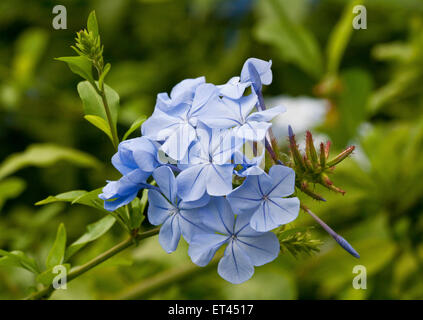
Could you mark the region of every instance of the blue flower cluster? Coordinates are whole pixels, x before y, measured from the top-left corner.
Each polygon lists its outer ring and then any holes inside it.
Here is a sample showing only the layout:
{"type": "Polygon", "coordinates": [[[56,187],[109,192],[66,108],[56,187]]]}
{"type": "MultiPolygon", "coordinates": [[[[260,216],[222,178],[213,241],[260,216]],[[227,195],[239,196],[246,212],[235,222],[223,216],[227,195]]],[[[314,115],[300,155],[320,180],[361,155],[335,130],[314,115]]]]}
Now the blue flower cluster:
{"type": "Polygon", "coordinates": [[[111,162],[123,176],[119,181],[109,181],[99,198],[104,200],[106,210],[112,211],[131,202],[141,189],[148,188],[148,219],[151,224],[160,225],[159,242],[166,252],[171,253],[177,248],[181,235],[189,245],[189,255],[194,263],[200,266],[206,266],[222,246],[226,246],[223,257],[218,264],[218,275],[232,283],[241,283],[252,277],[255,267],[268,263],[277,257],[280,249],[277,237],[271,230],[294,220],[298,216],[300,203],[297,197],[290,197],[295,191],[295,173],[291,168],[275,164],[267,173],[261,168],[264,152],[257,156],[257,151],[252,157],[246,156],[245,146],[264,142],[271,126],[270,120],[285,110],[282,106],[264,110],[260,105],[262,85],[269,85],[272,81],[271,62],[250,58],[244,64],[240,77],[234,77],[223,85],[207,84],[204,77],[184,80],[175,86],[169,96],[166,92],[158,94],[154,113],[142,126],[142,137],[122,142],[111,162]],[[234,176],[244,182],[233,190],[234,176]],[[152,176],[157,185],[153,186],[146,181],[152,176]]]}

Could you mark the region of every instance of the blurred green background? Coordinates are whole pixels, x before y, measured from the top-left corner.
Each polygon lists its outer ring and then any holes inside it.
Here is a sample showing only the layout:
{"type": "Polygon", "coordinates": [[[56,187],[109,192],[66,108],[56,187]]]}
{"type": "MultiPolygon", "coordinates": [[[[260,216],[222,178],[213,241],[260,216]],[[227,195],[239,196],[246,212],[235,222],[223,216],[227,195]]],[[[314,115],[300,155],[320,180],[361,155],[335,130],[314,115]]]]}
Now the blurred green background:
{"type": "MultiPolygon", "coordinates": [[[[345,196],[318,189],[328,201],[323,204],[304,198],[306,204],[358,250],[362,259],[357,260],[344,251],[301,211],[295,226],[315,226],[312,237],[324,241],[320,252],[312,256],[283,254],[274,262],[256,269],[254,277],[242,285],[231,285],[218,277],[215,267],[204,269],[193,266],[188,257],[185,243],[169,256],[161,249],[156,238],[150,238],[135,248],[124,252],[68,284],[68,289],[53,293],[52,299],[92,299],[133,298],[166,299],[423,299],[423,90],[423,0],[370,0],[364,3],[367,9],[367,30],[352,30],[351,2],[338,0],[143,0],[61,1],[67,9],[67,30],[54,30],[52,25],[54,1],[1,0],[0,8],[0,248],[7,250],[22,250],[42,264],[53,242],[58,225],[64,221],[70,242],[76,239],[84,232],[87,224],[97,221],[105,213],[78,205],[53,204],[37,208],[34,203],[49,196],[75,189],[93,190],[120,176],[110,163],[113,150],[106,136],[83,119],[82,105],[75,88],[80,79],[54,57],[73,55],[71,48],[76,32],[85,27],[89,11],[96,9],[105,59],[113,65],[106,82],[120,94],[121,110],[118,130],[121,135],[139,115],[151,115],[157,93],[168,91],[182,79],[205,75],[208,81],[219,84],[240,73],[243,62],[249,57],[273,60],[274,83],[265,89],[265,97],[291,96],[326,99],[329,108],[321,124],[308,128],[331,139],[335,153],[351,143],[357,146],[357,152],[337,168],[333,177],[334,183],[347,191],[345,196]],[[352,287],[353,267],[359,264],[367,267],[367,290],[356,290],[352,287]]],[[[35,282],[31,273],[2,264],[0,259],[0,299],[24,298],[33,289],[35,282]]],[[[112,230],[71,258],[73,266],[83,263],[124,239],[124,232],[116,224],[112,230]]],[[[277,138],[283,143],[287,140],[284,135],[277,138]]]]}

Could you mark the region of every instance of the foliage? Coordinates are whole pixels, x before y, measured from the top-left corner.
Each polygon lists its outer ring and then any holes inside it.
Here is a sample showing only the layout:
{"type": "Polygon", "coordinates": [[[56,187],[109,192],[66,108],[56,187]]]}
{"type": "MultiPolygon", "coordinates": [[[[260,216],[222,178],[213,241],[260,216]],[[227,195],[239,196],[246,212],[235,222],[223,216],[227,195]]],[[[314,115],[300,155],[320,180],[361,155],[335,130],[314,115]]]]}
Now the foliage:
{"type": "MultiPolygon", "coordinates": [[[[283,94],[322,97],[329,101],[330,108],[322,125],[312,131],[323,133],[333,142],[332,149],[338,153],[351,143],[357,146],[352,157],[337,168],[332,181],[348,193],[342,196],[316,185],[314,190],[328,201],[324,204],[299,194],[311,209],[353,244],[362,257],[358,262],[368,268],[368,289],[360,291],[351,288],[352,269],[357,263],[324,234],[306,214],[301,214],[295,225],[301,232],[287,232],[282,240],[287,246],[321,239],[320,251],[311,256],[283,254],[274,263],[257,269],[255,278],[240,286],[229,285],[207,270],[187,280],[165,285],[140,297],[189,299],[216,298],[290,298],[392,299],[421,298],[423,294],[421,268],[423,259],[422,236],[422,143],[421,38],[423,6],[420,0],[394,1],[363,1],[368,10],[368,29],[354,31],[345,27],[351,18],[347,13],[352,1],[329,0],[319,1],[290,1],[280,0],[236,1],[168,1],[105,1],[68,4],[68,30],[52,30],[51,4],[47,2],[2,1],[0,5],[0,21],[4,36],[0,44],[0,138],[2,143],[0,173],[0,298],[22,298],[39,288],[36,278],[42,283],[50,282],[45,262],[53,245],[57,250],[57,258],[62,256],[63,230],[58,245],[54,245],[60,222],[66,226],[66,248],[64,262],[68,268],[84,264],[122,240],[122,224],[128,219],[143,232],[152,228],[140,213],[146,208],[146,197],[136,200],[132,205],[137,214],[132,217],[121,211],[119,217],[109,215],[81,189],[95,190],[116,173],[107,161],[114,151],[108,140],[116,127],[116,136],[123,137],[133,123],[134,135],[143,118],[151,113],[157,92],[167,91],[180,80],[202,74],[209,75],[207,80],[221,83],[237,72],[247,57],[254,56],[273,60],[273,71],[281,75],[264,91],[265,97],[283,94]],[[65,64],[52,59],[70,53],[69,45],[90,11],[95,8],[100,22],[101,44],[105,45],[104,57],[114,67],[103,66],[102,78],[79,63],[79,71],[100,90],[105,82],[118,93],[119,116],[110,121],[97,107],[101,94],[89,91],[90,107],[81,103],[75,90],[79,76],[67,71],[65,64]],[[34,203],[55,193],[46,207],[33,207],[34,203]],[[105,135],[82,119],[84,114],[89,122],[104,131],[105,135]],[[314,227],[311,238],[307,239],[310,225],[314,227]]],[[[123,252],[68,285],[68,289],[53,293],[52,299],[72,298],[87,299],[119,297],[146,280],[189,267],[185,245],[169,256],[159,246],[156,239],[147,239],[134,249],[123,252]]],[[[95,38],[94,19],[91,15],[89,28],[95,38]]],[[[281,145],[281,152],[290,152],[281,145]]]]}

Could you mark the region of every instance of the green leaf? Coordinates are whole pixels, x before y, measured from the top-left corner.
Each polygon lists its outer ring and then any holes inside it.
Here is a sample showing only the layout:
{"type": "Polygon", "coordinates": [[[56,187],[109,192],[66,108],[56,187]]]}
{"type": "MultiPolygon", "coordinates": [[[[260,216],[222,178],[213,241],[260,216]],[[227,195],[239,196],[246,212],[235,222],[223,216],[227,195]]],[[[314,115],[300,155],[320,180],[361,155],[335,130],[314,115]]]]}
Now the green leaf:
{"type": "Polygon", "coordinates": [[[96,222],[87,226],[87,232],[83,234],[80,238],[73,243],[67,248],[65,256],[65,260],[67,260],[88,243],[93,241],[97,239],[106,233],[114,224],[117,220],[112,216],[108,215],[96,222]]]}
{"type": "Polygon", "coordinates": [[[353,31],[352,24],[354,17],[353,9],[354,7],[363,3],[363,0],[351,0],[346,6],[344,12],[342,16],[335,27],[330,35],[329,40],[327,46],[327,55],[328,61],[327,72],[330,74],[336,74],[338,71],[340,61],[345,51],[347,45],[351,37],[353,31]]]}
{"type": "Polygon", "coordinates": [[[46,167],[52,165],[61,160],[65,160],[82,167],[86,167],[97,168],[101,166],[100,162],[89,154],[73,149],[52,144],[34,144],[30,146],[23,152],[13,154],[6,158],[4,162],[0,166],[0,180],[13,173],[25,167],[29,166],[46,167]]]}
{"type": "Polygon", "coordinates": [[[104,68],[102,73],[99,78],[99,82],[98,80],[100,90],[103,90],[104,84],[104,80],[111,68],[111,64],[109,63],[107,63],[104,68]]]}
{"type": "Polygon", "coordinates": [[[55,241],[50,251],[46,261],[46,266],[48,269],[60,264],[63,262],[65,253],[66,245],[66,231],[63,223],[62,222],[59,226],[56,237],[55,241]]]}
{"type": "Polygon", "coordinates": [[[92,73],[92,63],[89,58],[88,58],[84,56],[71,56],[69,57],[63,57],[55,58],[56,60],[61,61],[67,63],[72,72],[80,76],[88,81],[92,84],[94,84],[94,79],[92,73]]]}
{"type": "Polygon", "coordinates": [[[0,249],[0,257],[2,257],[0,260],[0,265],[14,266],[23,268],[31,272],[35,273],[39,273],[39,269],[34,259],[28,257],[21,251],[17,251],[9,252],[0,249]]]}
{"type": "Polygon", "coordinates": [[[99,198],[98,195],[103,192],[102,191],[103,188],[98,188],[96,189],[81,195],[73,200],[71,203],[73,204],[78,203],[76,204],[81,204],[89,206],[109,212],[104,209],[104,201],[99,198]]]}
{"type": "MultiPolygon", "coordinates": [[[[93,115],[98,116],[102,118],[106,121],[108,121],[107,117],[101,96],[97,93],[93,86],[87,81],[83,81],[78,84],[77,89],[80,97],[83,102],[84,110],[85,115],[93,115]]],[[[104,88],[106,97],[110,111],[112,119],[113,125],[116,126],[118,114],[119,106],[119,95],[111,88],[104,83],[104,88]]]]}
{"type": "Polygon", "coordinates": [[[23,179],[15,177],[11,177],[2,181],[0,181],[0,209],[1,211],[2,207],[7,200],[10,199],[14,198],[20,195],[25,188],[26,187],[26,183],[23,179]]]}
{"type": "Polygon", "coordinates": [[[131,134],[141,126],[146,119],[146,116],[142,115],[144,116],[140,116],[137,120],[136,119],[126,133],[124,135],[122,141],[126,140],[130,134],[131,134]]]}
{"type": "MultiPolygon", "coordinates": [[[[36,281],[43,284],[43,285],[47,286],[51,284],[56,276],[60,275],[59,274],[58,272],[53,272],[56,270],[54,270],[56,266],[54,266],[50,268],[41,273],[36,277],[36,281]]],[[[69,264],[62,264],[61,266],[65,267],[67,273],[69,272],[71,265],[69,264]]]]}
{"type": "Polygon", "coordinates": [[[47,198],[36,203],[36,205],[44,205],[56,202],[68,202],[72,204],[80,204],[99,209],[108,213],[110,212],[104,209],[103,200],[99,199],[98,196],[102,191],[102,188],[99,188],[89,192],[82,190],[76,190],[63,193],[59,194],[55,196],[50,196],[47,198]]]}
{"type": "Polygon", "coordinates": [[[113,144],[113,139],[112,135],[111,130],[107,121],[100,117],[95,115],[88,115],[84,116],[84,118],[96,127],[104,132],[109,137],[113,144]]]}
{"type": "Polygon", "coordinates": [[[98,25],[96,15],[94,9],[89,15],[87,22],[87,27],[88,31],[93,33],[94,37],[97,37],[99,34],[98,25]]]}
{"type": "Polygon", "coordinates": [[[319,78],[323,71],[323,65],[320,48],[316,39],[313,34],[302,25],[290,12],[292,1],[284,0],[265,0],[260,1],[259,8],[263,16],[260,21],[255,30],[256,37],[263,42],[275,46],[278,50],[280,57],[284,60],[295,64],[304,71],[315,78],[319,78]]]}
{"type": "Polygon", "coordinates": [[[36,203],[35,205],[44,205],[56,202],[71,202],[82,195],[87,193],[87,191],[81,190],[73,190],[75,191],[71,191],[59,194],[55,196],[50,196],[47,198],[36,203]]]}
{"type": "Polygon", "coordinates": [[[131,229],[135,229],[139,228],[145,217],[143,213],[144,211],[142,207],[141,201],[137,196],[131,203],[132,211],[131,218],[130,216],[131,229]]]}

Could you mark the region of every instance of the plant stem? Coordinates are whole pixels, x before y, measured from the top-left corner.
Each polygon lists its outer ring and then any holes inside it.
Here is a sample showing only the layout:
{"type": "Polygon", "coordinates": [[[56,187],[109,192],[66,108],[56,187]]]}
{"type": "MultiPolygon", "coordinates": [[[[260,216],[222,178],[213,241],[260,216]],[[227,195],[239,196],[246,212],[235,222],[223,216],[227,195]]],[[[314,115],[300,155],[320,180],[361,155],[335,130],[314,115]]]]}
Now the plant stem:
{"type": "Polygon", "coordinates": [[[108,105],[107,98],[103,87],[103,90],[99,91],[99,93],[102,99],[103,104],[111,131],[113,140],[113,145],[116,151],[117,151],[119,143],[119,140],[117,135],[117,131],[116,127],[113,122],[110,110],[108,105]]]}
{"type": "Polygon", "coordinates": [[[151,278],[143,280],[140,282],[126,289],[113,299],[122,300],[142,299],[147,297],[163,288],[165,288],[173,284],[189,279],[207,272],[212,269],[215,268],[221,257],[221,255],[217,255],[206,267],[199,267],[191,263],[181,267],[179,267],[169,271],[165,271],[151,278]]]}
{"type": "MultiPolygon", "coordinates": [[[[98,265],[112,257],[131,246],[137,241],[156,235],[159,232],[160,228],[156,228],[139,234],[134,237],[130,237],[103,253],[86,263],[73,269],[67,276],[67,282],[68,282],[80,276],[98,265]]],[[[51,285],[38,291],[32,294],[25,299],[30,300],[36,300],[40,299],[47,298],[54,292],[55,288],[51,285]]]]}

